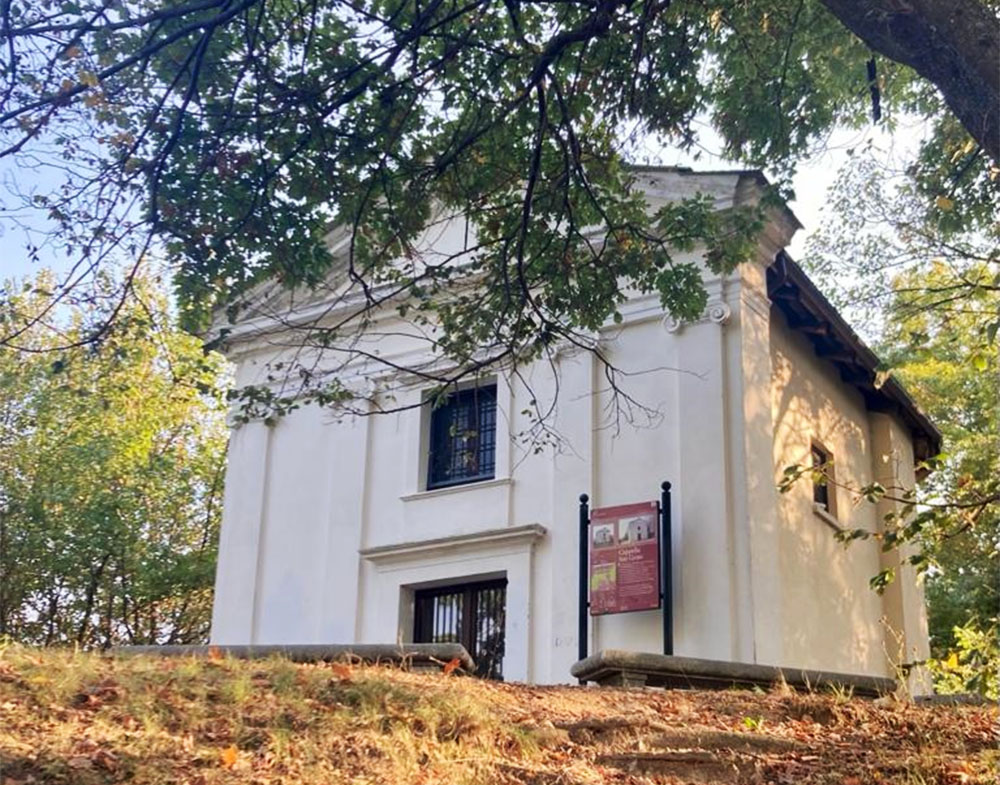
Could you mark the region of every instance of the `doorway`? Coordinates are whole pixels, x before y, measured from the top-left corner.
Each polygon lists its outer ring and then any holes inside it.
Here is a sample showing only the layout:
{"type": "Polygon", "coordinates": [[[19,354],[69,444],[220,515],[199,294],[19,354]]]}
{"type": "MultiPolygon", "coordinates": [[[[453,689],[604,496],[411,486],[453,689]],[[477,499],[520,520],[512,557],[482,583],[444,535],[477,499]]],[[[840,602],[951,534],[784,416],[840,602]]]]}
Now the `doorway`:
{"type": "Polygon", "coordinates": [[[476,675],[497,680],[503,680],[502,666],[505,646],[506,578],[493,580],[451,585],[414,591],[414,643],[458,643],[464,646],[477,664],[476,675]]]}

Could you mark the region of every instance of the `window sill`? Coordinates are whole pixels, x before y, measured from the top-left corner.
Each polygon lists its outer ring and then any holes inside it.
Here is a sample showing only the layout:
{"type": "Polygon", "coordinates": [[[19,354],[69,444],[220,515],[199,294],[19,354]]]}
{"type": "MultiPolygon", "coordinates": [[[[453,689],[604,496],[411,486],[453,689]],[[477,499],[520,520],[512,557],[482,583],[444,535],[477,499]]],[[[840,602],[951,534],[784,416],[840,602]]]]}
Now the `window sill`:
{"type": "Polygon", "coordinates": [[[495,478],[448,486],[405,494],[399,497],[403,502],[445,496],[478,489],[510,486],[513,482],[511,478],[495,478]]]}
{"type": "Polygon", "coordinates": [[[839,532],[844,532],[845,528],[840,523],[837,518],[822,506],[814,502],[813,505],[813,510],[816,516],[829,526],[839,532]]]}

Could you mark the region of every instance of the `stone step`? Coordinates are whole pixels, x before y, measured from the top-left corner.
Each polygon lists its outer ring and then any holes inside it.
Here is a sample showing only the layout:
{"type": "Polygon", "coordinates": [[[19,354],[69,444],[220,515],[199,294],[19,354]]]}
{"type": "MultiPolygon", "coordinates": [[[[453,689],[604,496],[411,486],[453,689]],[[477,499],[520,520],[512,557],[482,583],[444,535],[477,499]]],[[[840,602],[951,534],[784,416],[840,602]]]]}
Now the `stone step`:
{"type": "Polygon", "coordinates": [[[700,785],[729,785],[752,781],[758,768],[783,755],[809,752],[809,746],[799,741],[750,732],[734,731],[695,726],[680,728],[650,718],[640,717],[609,717],[605,718],[588,718],[555,724],[559,729],[565,731],[575,743],[590,746],[598,753],[595,759],[597,763],[618,768],[630,774],[649,776],[669,776],[700,785]]]}
{"type": "Polygon", "coordinates": [[[633,740],[647,736],[652,732],[666,732],[671,730],[671,726],[650,718],[636,717],[615,717],[595,718],[591,717],[569,722],[558,722],[554,724],[556,728],[566,731],[573,742],[580,744],[609,744],[628,739],[633,740]]]}
{"type": "Polygon", "coordinates": [[[606,649],[579,661],[571,667],[571,674],[582,683],[589,681],[608,686],[641,687],[645,686],[690,689],[770,688],[775,685],[782,685],[804,692],[832,690],[858,696],[875,697],[892,694],[898,686],[894,679],[862,674],[849,674],[740,662],[721,661],[664,654],[606,649]]]}
{"type": "Polygon", "coordinates": [[[111,652],[117,655],[148,655],[168,657],[202,657],[225,656],[241,659],[262,659],[279,656],[295,662],[306,663],[330,661],[353,662],[371,664],[393,664],[408,668],[423,669],[427,668],[438,669],[444,664],[456,660],[461,668],[469,673],[474,673],[477,666],[463,645],[457,644],[406,643],[402,644],[264,644],[242,645],[141,645],[114,647],[111,652]]]}
{"type": "Polygon", "coordinates": [[[808,746],[799,741],[749,732],[728,731],[695,726],[680,728],[649,718],[609,717],[605,718],[585,718],[569,722],[556,722],[553,727],[566,731],[573,742],[583,744],[605,744],[624,739],[634,739],[642,752],[650,748],[674,750],[730,750],[769,753],[803,752],[809,750],[808,746]]]}
{"type": "Polygon", "coordinates": [[[707,728],[695,728],[693,729],[672,729],[644,738],[644,744],[651,748],[676,750],[687,749],[708,751],[723,750],[761,754],[778,754],[809,751],[809,746],[796,740],[745,732],[724,731],[707,728]]]}
{"type": "Polygon", "coordinates": [[[668,751],[640,752],[636,751],[599,755],[596,760],[600,764],[618,768],[630,774],[651,775],[668,775],[696,785],[734,785],[752,775],[756,764],[751,760],[741,760],[738,756],[702,751],[668,751]]]}

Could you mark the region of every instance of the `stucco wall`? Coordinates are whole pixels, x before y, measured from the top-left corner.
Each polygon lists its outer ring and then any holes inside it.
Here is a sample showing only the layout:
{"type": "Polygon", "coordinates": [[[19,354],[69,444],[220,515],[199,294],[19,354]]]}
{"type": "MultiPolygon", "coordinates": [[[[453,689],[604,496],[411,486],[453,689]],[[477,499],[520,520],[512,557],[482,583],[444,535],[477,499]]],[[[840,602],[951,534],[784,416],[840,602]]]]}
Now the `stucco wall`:
{"type": "MultiPolygon", "coordinates": [[[[869,503],[854,505],[846,489],[828,485],[836,509],[836,523],[814,509],[812,484],[806,476],[779,498],[780,551],[774,565],[780,575],[786,660],[801,666],[881,674],[887,672],[881,597],[868,588],[868,580],[880,570],[879,546],[872,540],[853,543],[847,548],[835,538],[835,527],[876,529],[877,509],[869,503]]],[[[806,336],[789,328],[782,314],[773,307],[771,323],[772,391],[774,428],[774,475],[776,483],[787,465],[809,465],[812,440],[818,441],[833,454],[835,481],[858,486],[872,482],[872,442],[868,414],[861,393],[842,381],[834,365],[818,357],[806,336]]]]}

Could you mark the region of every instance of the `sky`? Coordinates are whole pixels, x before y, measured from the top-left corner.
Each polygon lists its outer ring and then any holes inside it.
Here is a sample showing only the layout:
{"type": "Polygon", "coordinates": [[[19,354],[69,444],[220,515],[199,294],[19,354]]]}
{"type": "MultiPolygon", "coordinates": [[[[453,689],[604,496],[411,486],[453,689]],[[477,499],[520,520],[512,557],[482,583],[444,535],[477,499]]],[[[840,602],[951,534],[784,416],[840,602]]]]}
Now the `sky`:
{"type": "Polygon", "coordinates": [[[41,220],[37,212],[20,209],[21,199],[16,193],[47,193],[59,186],[59,181],[54,175],[39,167],[19,167],[13,158],[0,159],[0,279],[30,276],[42,267],[50,267],[58,271],[69,269],[72,261],[64,256],[50,251],[43,252],[39,263],[33,263],[25,247],[28,242],[43,244],[46,221],[41,220]]]}

